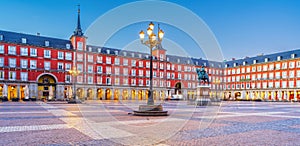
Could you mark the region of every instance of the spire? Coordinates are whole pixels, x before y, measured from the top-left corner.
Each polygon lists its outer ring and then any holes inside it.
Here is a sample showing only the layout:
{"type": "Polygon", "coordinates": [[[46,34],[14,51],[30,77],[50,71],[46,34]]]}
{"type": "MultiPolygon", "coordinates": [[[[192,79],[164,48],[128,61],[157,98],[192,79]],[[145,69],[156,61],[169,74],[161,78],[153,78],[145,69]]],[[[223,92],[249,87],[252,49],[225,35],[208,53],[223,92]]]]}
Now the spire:
{"type": "Polygon", "coordinates": [[[81,28],[80,19],[80,5],[78,5],[78,13],[77,26],[74,32],[74,35],[77,36],[83,36],[83,33],[81,28]]]}

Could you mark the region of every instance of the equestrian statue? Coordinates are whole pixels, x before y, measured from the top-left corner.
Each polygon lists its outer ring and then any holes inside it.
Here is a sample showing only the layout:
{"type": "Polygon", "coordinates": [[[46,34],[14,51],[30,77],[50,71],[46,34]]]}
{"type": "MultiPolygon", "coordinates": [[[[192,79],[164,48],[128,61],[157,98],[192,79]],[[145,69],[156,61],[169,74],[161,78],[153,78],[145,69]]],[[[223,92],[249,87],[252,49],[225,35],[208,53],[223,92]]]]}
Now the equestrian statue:
{"type": "Polygon", "coordinates": [[[196,71],[198,75],[198,78],[200,85],[202,80],[203,81],[205,85],[207,82],[209,86],[209,78],[207,72],[206,73],[205,69],[203,65],[200,69],[198,68],[197,67],[196,71]]]}

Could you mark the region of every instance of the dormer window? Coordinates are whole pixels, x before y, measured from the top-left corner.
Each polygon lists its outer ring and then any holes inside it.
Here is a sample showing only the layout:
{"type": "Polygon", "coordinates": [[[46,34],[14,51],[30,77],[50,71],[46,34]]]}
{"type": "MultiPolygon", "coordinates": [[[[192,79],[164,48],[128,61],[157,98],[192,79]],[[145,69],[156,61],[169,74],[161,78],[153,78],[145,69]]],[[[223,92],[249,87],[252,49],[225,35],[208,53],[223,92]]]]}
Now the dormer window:
{"type": "Polygon", "coordinates": [[[253,60],[253,64],[256,64],[257,62],[257,60],[253,60]]]}
{"type": "Polygon", "coordinates": [[[214,67],[214,64],[211,64],[212,67],[214,67]]]}
{"type": "Polygon", "coordinates": [[[237,63],[234,63],[233,66],[236,67],[237,63]]]}
{"type": "Polygon", "coordinates": [[[108,49],[106,50],[107,54],[110,54],[110,50],[108,49]]]}
{"type": "Polygon", "coordinates": [[[245,61],[244,60],[243,65],[246,65],[248,63],[245,61]]]}
{"type": "Polygon", "coordinates": [[[225,64],[225,68],[228,68],[228,64],[225,64]]]}
{"type": "Polygon", "coordinates": [[[45,41],[45,46],[48,47],[49,45],[49,41],[45,41]]]}
{"type": "Polygon", "coordinates": [[[167,57],[167,61],[169,61],[169,57],[167,57]]]}
{"type": "Polygon", "coordinates": [[[139,54],[139,58],[142,58],[142,54],[139,54]]]}
{"type": "Polygon", "coordinates": [[[89,49],[89,52],[92,52],[92,47],[87,48],[89,49]]]}
{"type": "Polygon", "coordinates": [[[177,59],[177,62],[180,63],[180,59],[177,59]]]}
{"type": "Polygon", "coordinates": [[[196,61],[195,64],[198,65],[198,61],[196,61]]]}
{"type": "Polygon", "coordinates": [[[134,53],[130,54],[133,56],[131,57],[134,57],[134,53]]]}
{"type": "Polygon", "coordinates": [[[291,54],[291,58],[294,59],[295,58],[295,54],[291,54]]]}
{"type": "Polygon", "coordinates": [[[0,35],[0,41],[2,41],[4,37],[2,36],[4,35],[0,35]]]}
{"type": "Polygon", "coordinates": [[[118,51],[114,51],[115,55],[118,55],[118,51]]]}
{"type": "Polygon", "coordinates": [[[190,60],[188,60],[187,63],[190,64],[190,60]]]}
{"type": "Polygon", "coordinates": [[[70,49],[70,44],[66,44],[66,48],[69,49],[70,49]]]}
{"type": "Polygon", "coordinates": [[[123,55],[126,56],[127,54],[127,52],[123,52],[123,55]]]}
{"type": "Polygon", "coordinates": [[[26,38],[22,38],[22,43],[24,44],[28,43],[27,42],[26,38]]]}
{"type": "Polygon", "coordinates": [[[265,62],[268,62],[269,60],[269,58],[265,58],[265,62]]]}
{"type": "Polygon", "coordinates": [[[101,48],[98,48],[98,53],[101,53],[101,48]]]}
{"type": "Polygon", "coordinates": [[[277,61],[280,61],[281,60],[281,56],[278,56],[277,59],[277,61]]]}
{"type": "Polygon", "coordinates": [[[147,60],[149,57],[149,55],[146,55],[147,60]]]}
{"type": "Polygon", "coordinates": [[[205,63],[204,61],[203,66],[206,66],[206,62],[205,63]]]}

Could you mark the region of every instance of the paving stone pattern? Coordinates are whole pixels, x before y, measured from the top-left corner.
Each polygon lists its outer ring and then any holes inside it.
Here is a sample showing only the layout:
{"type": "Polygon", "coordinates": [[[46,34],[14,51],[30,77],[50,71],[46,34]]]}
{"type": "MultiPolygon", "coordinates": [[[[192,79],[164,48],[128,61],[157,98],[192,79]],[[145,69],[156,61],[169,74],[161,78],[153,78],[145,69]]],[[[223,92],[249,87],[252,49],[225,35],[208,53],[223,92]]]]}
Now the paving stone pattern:
{"type": "Polygon", "coordinates": [[[68,104],[63,102],[55,103],[56,102],[47,103],[36,101],[38,102],[4,102],[0,103],[0,145],[64,145],[105,145],[109,146],[116,145],[158,145],[162,146],[171,145],[193,145],[197,146],[206,145],[222,145],[226,146],[231,145],[292,145],[300,145],[300,103],[278,102],[250,102],[242,101],[238,102],[228,101],[223,102],[218,106],[196,106],[188,104],[186,101],[170,101],[162,103],[165,110],[169,110],[169,116],[165,117],[147,117],[133,116],[132,111],[138,109],[139,105],[147,103],[144,101],[124,101],[120,102],[110,101],[87,101],[82,104],[68,104]]]}

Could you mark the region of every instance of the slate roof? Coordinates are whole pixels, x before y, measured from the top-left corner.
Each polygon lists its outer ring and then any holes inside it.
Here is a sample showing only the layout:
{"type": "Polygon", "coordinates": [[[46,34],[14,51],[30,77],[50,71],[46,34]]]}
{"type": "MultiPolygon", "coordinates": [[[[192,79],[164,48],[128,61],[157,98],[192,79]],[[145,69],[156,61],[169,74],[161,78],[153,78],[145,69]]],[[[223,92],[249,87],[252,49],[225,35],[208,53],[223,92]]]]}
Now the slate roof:
{"type": "Polygon", "coordinates": [[[247,57],[242,59],[227,61],[225,61],[225,63],[227,66],[228,67],[234,67],[234,63],[236,63],[236,66],[240,66],[243,65],[244,60],[247,63],[244,65],[252,65],[254,63],[253,60],[256,60],[256,63],[263,63],[265,62],[265,58],[268,58],[268,62],[272,62],[277,61],[277,57],[280,56],[281,58],[281,60],[285,60],[292,59],[292,54],[294,54],[294,58],[300,58],[300,49],[295,49],[297,50],[294,50],[282,52],[271,54],[265,55],[261,55],[253,57],[247,57]]]}
{"type": "Polygon", "coordinates": [[[73,47],[70,40],[59,39],[55,38],[41,36],[37,35],[33,35],[20,33],[6,31],[0,30],[0,36],[3,38],[0,41],[1,42],[13,43],[22,44],[22,38],[25,38],[26,40],[26,44],[35,46],[44,47],[49,47],[61,49],[69,49],[73,49],[73,47]],[[49,41],[49,46],[45,46],[45,41],[49,41]],[[65,44],[69,44],[71,48],[67,48],[67,45],[65,44]]]}

